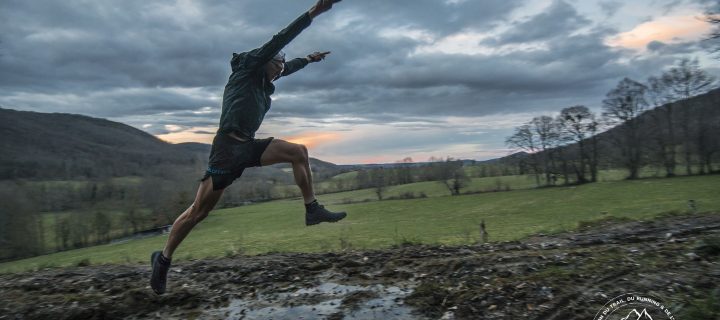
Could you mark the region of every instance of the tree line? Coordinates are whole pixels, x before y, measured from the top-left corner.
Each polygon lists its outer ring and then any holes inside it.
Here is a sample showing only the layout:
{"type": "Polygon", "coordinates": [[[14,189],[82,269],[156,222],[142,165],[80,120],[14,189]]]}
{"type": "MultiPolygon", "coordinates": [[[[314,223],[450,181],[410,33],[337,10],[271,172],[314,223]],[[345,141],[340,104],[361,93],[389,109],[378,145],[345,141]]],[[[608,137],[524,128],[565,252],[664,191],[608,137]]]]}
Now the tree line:
{"type": "Polygon", "coordinates": [[[541,185],[543,176],[545,185],[554,185],[561,176],[564,184],[594,182],[598,181],[598,171],[602,168],[621,167],[627,169],[627,179],[639,179],[641,167],[649,166],[662,167],[667,177],[676,176],[678,166],[682,166],[687,175],[714,172],[713,164],[720,148],[717,137],[720,132],[720,113],[718,95],[698,96],[713,89],[716,84],[715,78],[700,68],[697,59],[682,59],[675,65],[658,75],[649,77],[644,84],[626,77],[607,93],[602,103],[602,113],[598,115],[585,106],[579,105],[563,108],[557,116],[539,116],[516,128],[513,134],[506,139],[506,144],[515,150],[525,151],[530,155],[518,165],[527,167],[536,175],[536,184],[541,185]]]}

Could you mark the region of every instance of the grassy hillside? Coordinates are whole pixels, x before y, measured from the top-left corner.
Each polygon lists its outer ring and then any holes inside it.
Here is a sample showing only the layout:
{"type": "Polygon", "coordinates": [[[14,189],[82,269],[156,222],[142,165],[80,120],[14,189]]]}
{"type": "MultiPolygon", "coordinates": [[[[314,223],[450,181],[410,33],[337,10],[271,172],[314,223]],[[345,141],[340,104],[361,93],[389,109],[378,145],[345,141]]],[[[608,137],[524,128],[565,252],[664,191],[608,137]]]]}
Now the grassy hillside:
{"type": "Polygon", "coordinates": [[[145,174],[152,169],[167,168],[171,166],[188,169],[204,166],[210,146],[197,144],[184,144],[174,145],[163,141],[148,133],[124,124],[107,120],[72,114],[19,111],[0,108],[0,146],[5,154],[0,163],[0,179],[61,179],[111,177],[145,174]]]}
{"type": "MultiPolygon", "coordinates": [[[[521,190],[503,192],[404,200],[379,201],[342,205],[332,205],[332,209],[348,210],[350,216],[341,223],[304,227],[302,204],[296,200],[282,200],[215,211],[193,231],[176,253],[176,260],[214,257],[237,253],[254,254],[275,251],[313,252],[346,249],[372,249],[410,242],[441,244],[471,243],[478,239],[478,225],[481,219],[485,220],[491,241],[513,240],[538,232],[555,232],[577,227],[580,221],[590,221],[612,216],[636,219],[647,219],[662,213],[687,211],[687,200],[695,200],[700,211],[720,211],[720,175],[629,181],[613,181],[579,186],[521,190]]],[[[145,263],[151,251],[162,248],[167,235],[75,250],[0,264],[0,273],[34,269],[39,267],[72,265],[84,260],[94,263],[145,263]]],[[[320,196],[324,202],[335,202],[343,194],[320,196]]]]}

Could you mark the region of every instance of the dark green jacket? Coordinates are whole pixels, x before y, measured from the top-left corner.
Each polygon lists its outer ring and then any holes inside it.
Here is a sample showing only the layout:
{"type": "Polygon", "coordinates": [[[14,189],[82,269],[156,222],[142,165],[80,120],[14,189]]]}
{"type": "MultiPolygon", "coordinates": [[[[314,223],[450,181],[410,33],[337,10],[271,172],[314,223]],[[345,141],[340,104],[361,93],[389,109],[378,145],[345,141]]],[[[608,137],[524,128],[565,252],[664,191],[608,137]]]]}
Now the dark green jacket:
{"type": "MultiPolygon", "coordinates": [[[[311,24],[311,18],[307,12],[299,17],[260,48],[238,54],[234,52],[230,63],[232,71],[224,91],[221,116],[218,133],[223,134],[235,131],[244,138],[253,138],[264,118],[271,106],[271,96],[275,90],[274,84],[264,75],[263,66],[269,61],[285,46],[291,41],[303,30],[311,24]]],[[[282,76],[287,76],[306,66],[309,62],[304,58],[297,58],[286,62],[282,76]]]]}

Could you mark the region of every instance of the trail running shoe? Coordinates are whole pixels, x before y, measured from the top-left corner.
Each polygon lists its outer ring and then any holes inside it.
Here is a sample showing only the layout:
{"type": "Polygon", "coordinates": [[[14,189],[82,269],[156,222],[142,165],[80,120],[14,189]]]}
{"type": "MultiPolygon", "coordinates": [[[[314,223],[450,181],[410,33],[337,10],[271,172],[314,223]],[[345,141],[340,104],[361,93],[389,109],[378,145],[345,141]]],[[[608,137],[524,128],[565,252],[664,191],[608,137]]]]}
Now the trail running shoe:
{"type": "Polygon", "coordinates": [[[324,208],[324,206],[315,202],[310,205],[306,212],[306,226],[314,225],[323,222],[336,222],[346,217],[346,212],[331,212],[324,208]]]}
{"type": "Polygon", "coordinates": [[[167,273],[170,267],[171,263],[171,259],[166,258],[162,255],[162,251],[156,251],[151,254],[151,258],[152,274],[150,282],[152,288],[155,293],[159,295],[164,293],[166,289],[167,273]]]}

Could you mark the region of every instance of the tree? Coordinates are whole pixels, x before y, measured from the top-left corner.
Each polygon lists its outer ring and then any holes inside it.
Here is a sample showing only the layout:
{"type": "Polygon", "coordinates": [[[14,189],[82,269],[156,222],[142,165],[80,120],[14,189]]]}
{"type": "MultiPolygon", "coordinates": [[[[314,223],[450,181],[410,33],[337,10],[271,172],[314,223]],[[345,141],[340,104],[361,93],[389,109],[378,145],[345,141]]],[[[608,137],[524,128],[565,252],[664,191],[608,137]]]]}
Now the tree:
{"type": "Polygon", "coordinates": [[[658,156],[666,172],[666,177],[670,177],[675,176],[675,168],[677,164],[676,157],[676,147],[677,141],[675,136],[674,109],[673,97],[668,86],[661,76],[660,78],[652,76],[648,78],[648,87],[647,94],[655,108],[655,112],[652,114],[654,119],[654,125],[652,137],[657,145],[658,156]]]}
{"type": "Polygon", "coordinates": [[[699,126],[706,122],[702,118],[698,119],[692,119],[689,110],[689,99],[694,96],[704,93],[711,88],[715,81],[713,77],[700,68],[697,58],[692,60],[685,58],[679,61],[676,65],[662,74],[663,85],[666,86],[671,99],[675,101],[680,100],[681,109],[681,127],[683,135],[683,148],[685,159],[686,170],[688,175],[692,174],[692,153],[698,142],[707,138],[699,135],[708,130],[698,130],[693,138],[692,128],[696,121],[699,126]]]}
{"type": "Polygon", "coordinates": [[[557,124],[553,118],[548,116],[541,116],[539,117],[535,117],[531,122],[531,126],[537,138],[541,156],[540,160],[544,168],[546,184],[547,185],[554,183],[554,179],[551,178],[551,172],[550,167],[554,165],[554,161],[552,149],[559,145],[559,133],[557,124]]]}
{"type": "Polygon", "coordinates": [[[530,162],[535,174],[537,186],[540,186],[539,168],[539,164],[537,152],[540,150],[540,145],[535,134],[533,132],[529,124],[525,124],[515,128],[515,133],[506,139],[506,144],[510,147],[529,152],[530,162]]]}
{"type": "Polygon", "coordinates": [[[96,242],[100,243],[104,243],[109,242],[110,236],[110,231],[112,226],[111,221],[107,214],[102,212],[98,211],[95,214],[93,222],[93,228],[95,229],[96,237],[96,242]]]}
{"type": "Polygon", "coordinates": [[[132,206],[134,207],[129,208],[125,213],[125,219],[128,224],[132,227],[132,233],[135,233],[139,231],[139,227],[140,227],[142,223],[142,219],[143,219],[139,211],[136,207],[132,206]]]}
{"type": "Polygon", "coordinates": [[[464,188],[469,183],[470,179],[463,170],[463,165],[462,161],[456,160],[448,156],[444,162],[438,162],[435,167],[435,175],[437,180],[443,183],[452,195],[460,195],[460,189],[464,188]]]}
{"type": "Polygon", "coordinates": [[[363,189],[368,188],[372,186],[370,175],[368,171],[363,169],[360,169],[357,174],[356,178],[357,188],[359,189],[363,189]]]}
{"type": "MultiPolygon", "coordinates": [[[[579,151],[578,156],[579,167],[575,166],[576,177],[578,183],[584,183],[589,180],[586,178],[587,166],[593,167],[592,163],[597,163],[593,156],[596,152],[591,153],[588,149],[593,148],[593,144],[587,146],[587,139],[593,136],[597,129],[597,122],[593,113],[585,106],[577,105],[579,106],[568,107],[563,109],[558,117],[558,121],[560,128],[560,139],[572,143],[576,143],[579,151]]],[[[596,175],[593,171],[593,181],[596,181],[596,175]]],[[[596,142],[594,145],[596,149],[596,142]]]]}
{"type": "MultiPolygon", "coordinates": [[[[711,52],[716,52],[714,53],[720,52],[720,42],[717,40],[720,39],[720,14],[710,12],[705,15],[705,20],[709,23],[713,25],[713,29],[706,40],[715,41],[715,45],[714,48],[710,48],[711,52]]],[[[716,57],[720,58],[720,54],[716,57]]]]}
{"type": "Polygon", "coordinates": [[[378,168],[380,169],[375,169],[371,171],[370,175],[372,183],[372,187],[373,187],[377,196],[379,201],[383,200],[384,193],[387,188],[387,176],[384,168],[378,168]]]}
{"type": "Polygon", "coordinates": [[[606,98],[603,102],[603,114],[609,123],[618,125],[616,130],[618,133],[616,137],[621,153],[621,160],[623,164],[629,171],[628,179],[637,179],[639,176],[639,170],[643,164],[642,159],[640,135],[640,119],[637,117],[646,110],[647,104],[645,97],[646,86],[627,77],[620,81],[616,87],[607,93],[606,98]]]}
{"type": "Polygon", "coordinates": [[[0,213],[0,260],[15,258],[19,258],[36,255],[41,253],[43,249],[43,245],[41,241],[39,224],[41,223],[39,215],[33,201],[22,194],[15,191],[22,187],[15,183],[3,184],[0,184],[0,213]]]}
{"type": "Polygon", "coordinates": [[[65,226],[69,229],[69,238],[72,248],[81,248],[87,246],[89,243],[91,231],[91,221],[84,216],[84,214],[78,212],[74,212],[70,214],[65,226]]]}
{"type": "Polygon", "coordinates": [[[65,217],[60,219],[56,213],[55,218],[55,225],[56,245],[60,250],[69,249],[70,234],[71,234],[69,218],[65,217]]]}
{"type": "MultiPolygon", "coordinates": [[[[449,185],[451,188],[451,195],[459,195],[461,189],[466,187],[471,181],[471,179],[467,175],[463,169],[462,165],[454,171],[453,176],[451,180],[449,185]]],[[[446,181],[446,187],[448,184],[446,181]]]]}

